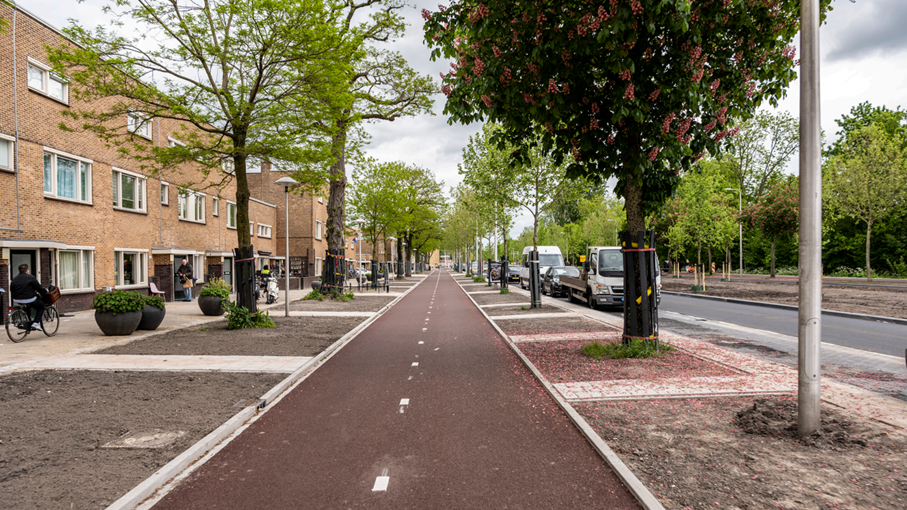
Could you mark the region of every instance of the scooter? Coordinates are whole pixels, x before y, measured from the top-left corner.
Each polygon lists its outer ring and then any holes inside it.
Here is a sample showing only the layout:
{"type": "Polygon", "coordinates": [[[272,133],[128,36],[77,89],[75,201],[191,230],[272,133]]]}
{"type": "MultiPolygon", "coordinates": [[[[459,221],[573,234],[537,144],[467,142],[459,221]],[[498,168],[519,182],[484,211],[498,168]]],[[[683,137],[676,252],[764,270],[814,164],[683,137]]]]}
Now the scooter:
{"type": "Polygon", "coordinates": [[[272,304],[277,301],[279,292],[278,288],[277,279],[273,276],[270,275],[261,279],[261,287],[266,299],[266,304],[272,304]]]}

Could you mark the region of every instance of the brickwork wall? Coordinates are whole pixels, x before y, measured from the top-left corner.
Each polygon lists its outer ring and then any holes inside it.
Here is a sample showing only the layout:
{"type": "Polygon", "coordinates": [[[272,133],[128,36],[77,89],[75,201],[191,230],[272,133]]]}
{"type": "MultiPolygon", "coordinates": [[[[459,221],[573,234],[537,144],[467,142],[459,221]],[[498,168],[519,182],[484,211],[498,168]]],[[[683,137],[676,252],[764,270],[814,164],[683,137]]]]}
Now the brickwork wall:
{"type": "MultiPolygon", "coordinates": [[[[18,154],[18,191],[22,232],[4,231],[0,237],[21,240],[50,240],[94,249],[94,290],[115,285],[114,261],[116,248],[133,249],[146,252],[156,249],[231,251],[237,244],[237,231],[226,226],[226,200],[235,199],[235,184],[231,178],[218,187],[222,174],[206,178],[192,165],[156,172],[142,170],[137,162],[122,158],[113,148],[107,148],[93,133],[60,131],[58,124],[65,119],[61,113],[71,107],[29,87],[27,77],[29,59],[48,64],[43,45],[57,45],[64,39],[48,27],[19,10],[16,27],[16,62],[12,57],[11,26],[0,39],[0,87],[8,93],[0,95],[0,134],[15,136],[12,63],[16,73],[19,133],[18,154]],[[44,190],[44,163],[45,147],[91,162],[90,193],[85,203],[46,196],[44,190]],[[145,177],[145,210],[140,212],[115,209],[113,205],[113,169],[123,170],[145,177]],[[206,194],[204,223],[181,220],[178,216],[178,186],[190,184],[199,192],[206,194]],[[168,205],[161,205],[161,181],[168,183],[168,205]],[[214,199],[221,196],[215,213],[214,199]]],[[[15,228],[17,190],[15,173],[0,170],[0,227],[15,228]]],[[[258,223],[277,227],[277,208],[250,202],[250,218],[256,225],[252,240],[255,249],[276,252],[276,233],[269,239],[257,237],[258,223]]],[[[176,122],[155,119],[152,126],[153,144],[162,146],[168,143],[168,134],[180,132],[176,122]]],[[[51,250],[41,249],[42,284],[51,284],[51,267],[56,277],[55,256],[51,250]]],[[[77,294],[64,292],[66,305],[80,306],[96,292],[77,294]]],[[[172,300],[172,281],[157,273],[158,269],[149,259],[148,272],[161,278],[159,288],[170,286],[169,296],[172,300]]],[[[0,2],[0,19],[12,19],[12,7],[0,2]]],[[[105,101],[98,101],[91,108],[103,110],[105,101]]],[[[81,107],[69,93],[72,109],[81,107]]],[[[125,128],[126,121],[124,117],[117,127],[125,128]]]]}

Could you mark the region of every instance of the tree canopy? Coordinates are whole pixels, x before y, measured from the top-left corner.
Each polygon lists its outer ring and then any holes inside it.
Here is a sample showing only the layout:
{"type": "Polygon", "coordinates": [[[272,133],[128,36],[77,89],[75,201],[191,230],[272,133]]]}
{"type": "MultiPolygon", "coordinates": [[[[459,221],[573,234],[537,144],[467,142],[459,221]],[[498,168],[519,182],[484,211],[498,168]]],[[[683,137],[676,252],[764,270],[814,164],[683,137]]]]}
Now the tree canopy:
{"type": "MultiPolygon", "coordinates": [[[[451,70],[443,76],[443,92],[448,95],[445,111],[453,121],[468,123],[487,119],[504,127],[496,138],[522,149],[512,155],[516,162],[526,158],[532,144],[553,155],[556,164],[569,154],[569,176],[587,176],[598,182],[613,176],[618,179],[617,193],[625,199],[629,230],[643,230],[645,214],[657,210],[679,185],[679,172],[707,153],[719,154],[722,140],[736,132],[733,120],[747,118],[762,102],[776,103],[795,76],[796,56],[792,42],[798,31],[800,2],[792,0],[668,0],[529,2],[507,0],[486,4],[478,0],[464,0],[434,13],[423,11],[427,42],[433,49],[433,58],[451,58],[451,70]]],[[[822,0],[825,9],[831,0],[822,0]]]]}

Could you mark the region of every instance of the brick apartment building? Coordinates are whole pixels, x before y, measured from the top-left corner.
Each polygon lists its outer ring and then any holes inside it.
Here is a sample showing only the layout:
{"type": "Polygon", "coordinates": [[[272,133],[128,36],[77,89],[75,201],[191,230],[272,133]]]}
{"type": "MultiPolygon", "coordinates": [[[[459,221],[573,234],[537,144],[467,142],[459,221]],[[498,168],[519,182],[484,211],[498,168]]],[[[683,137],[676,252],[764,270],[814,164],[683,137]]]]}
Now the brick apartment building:
{"type": "MultiPolygon", "coordinates": [[[[192,264],[199,284],[216,275],[231,281],[232,248],[236,246],[236,228],[250,228],[258,255],[258,265],[282,263],[283,241],[278,239],[283,203],[283,188],[272,184],[255,187],[250,205],[250,226],[237,226],[235,217],[235,185],[232,181],[216,190],[195,168],[187,167],[148,174],[135,161],[121,158],[92,134],[59,130],[63,111],[76,105],[65,80],[51,74],[43,45],[56,45],[66,39],[55,29],[21,8],[14,14],[12,6],[0,2],[0,17],[11,22],[0,38],[0,135],[0,287],[6,288],[20,263],[27,263],[43,285],[56,284],[64,295],[58,305],[61,310],[87,309],[94,295],[108,287],[146,291],[153,282],[169,300],[182,298],[182,288],[175,284],[174,271],[185,256],[192,264]],[[183,193],[180,187],[199,182],[183,193]]],[[[179,143],[174,122],[154,119],[133,131],[155,145],[179,143]]],[[[301,197],[299,217],[313,218],[311,222],[298,221],[300,238],[310,231],[312,239],[320,237],[317,225],[324,222],[327,214],[301,197]]],[[[314,258],[318,248],[299,245],[299,250],[314,258]]],[[[123,118],[124,129],[130,129],[130,119],[123,118]]],[[[6,296],[0,306],[9,305],[6,296]]]]}

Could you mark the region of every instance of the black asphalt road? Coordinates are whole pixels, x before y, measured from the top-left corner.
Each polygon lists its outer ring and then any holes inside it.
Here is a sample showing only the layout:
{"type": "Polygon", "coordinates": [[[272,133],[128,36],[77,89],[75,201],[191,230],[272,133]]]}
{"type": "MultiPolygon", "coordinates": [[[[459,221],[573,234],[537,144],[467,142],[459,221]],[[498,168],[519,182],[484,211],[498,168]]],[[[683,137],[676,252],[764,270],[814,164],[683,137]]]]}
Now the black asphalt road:
{"type": "Polygon", "coordinates": [[[435,272],[245,431],[154,507],[160,509],[423,508],[602,508],[606,509],[639,508],[632,496],[499,337],[447,272],[435,272]],[[387,476],[387,490],[373,491],[381,476],[387,476]]]}
{"type": "MultiPolygon", "coordinates": [[[[691,316],[774,332],[796,337],[798,336],[798,311],[693,298],[681,296],[663,294],[659,310],[669,311],[691,316]]],[[[888,323],[822,315],[822,341],[834,344],[872,352],[902,357],[907,347],[907,326],[888,323]]]]}

